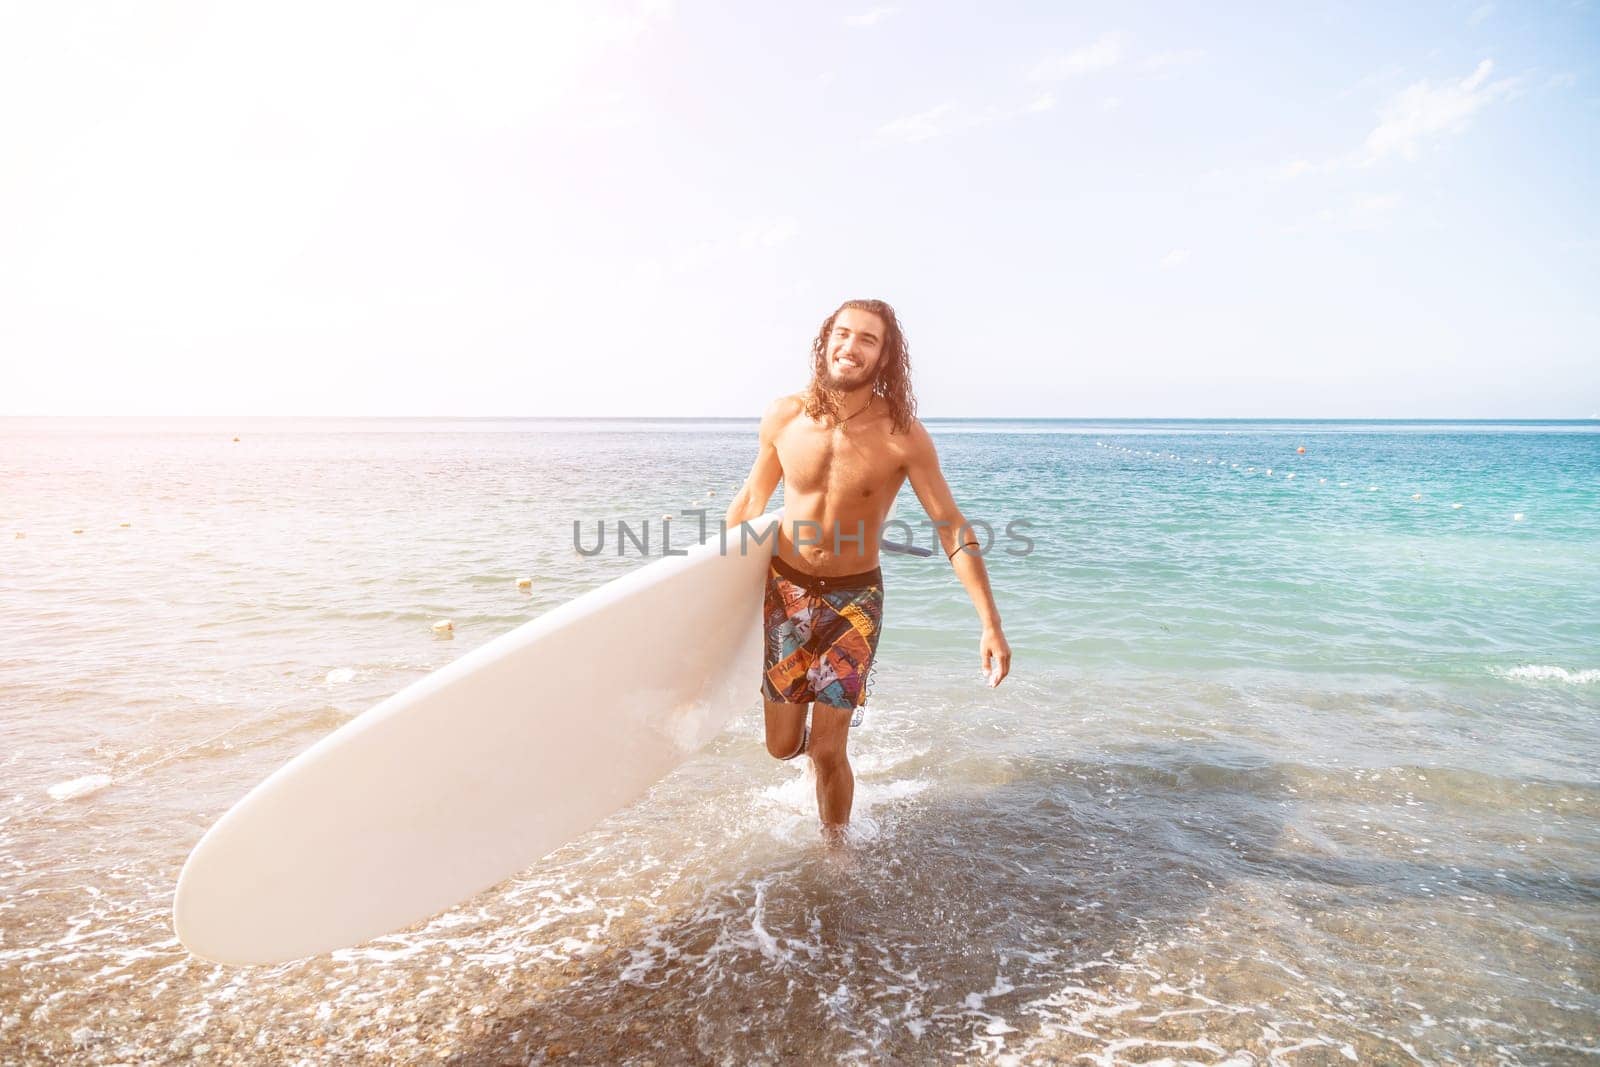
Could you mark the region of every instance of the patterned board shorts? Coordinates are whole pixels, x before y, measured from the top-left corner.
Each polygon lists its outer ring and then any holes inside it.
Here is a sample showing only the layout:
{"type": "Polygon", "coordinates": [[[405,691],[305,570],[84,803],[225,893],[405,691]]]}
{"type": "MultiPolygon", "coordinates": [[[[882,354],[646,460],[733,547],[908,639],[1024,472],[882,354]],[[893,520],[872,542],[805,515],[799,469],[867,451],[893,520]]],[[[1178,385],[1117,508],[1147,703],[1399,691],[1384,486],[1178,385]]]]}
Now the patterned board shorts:
{"type": "Polygon", "coordinates": [[[816,576],[801,571],[775,556],[769,570],[764,597],[765,660],[762,693],[768,701],[803,704],[818,701],[837,707],[856,709],[850,725],[859,725],[881,630],[884,594],[880,569],[847,576],[816,576]]]}

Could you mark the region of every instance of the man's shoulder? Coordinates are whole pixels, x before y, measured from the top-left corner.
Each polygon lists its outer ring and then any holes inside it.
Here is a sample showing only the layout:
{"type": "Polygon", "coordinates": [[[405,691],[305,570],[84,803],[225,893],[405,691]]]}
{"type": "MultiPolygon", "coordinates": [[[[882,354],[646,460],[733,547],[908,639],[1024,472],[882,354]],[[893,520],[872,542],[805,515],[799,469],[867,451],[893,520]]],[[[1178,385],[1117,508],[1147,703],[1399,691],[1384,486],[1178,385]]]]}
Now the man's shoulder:
{"type": "Polygon", "coordinates": [[[913,416],[907,421],[905,432],[895,435],[904,441],[906,447],[915,449],[931,447],[932,443],[931,435],[919,418],[913,416]]]}
{"type": "Polygon", "coordinates": [[[804,393],[795,393],[778,397],[769,403],[763,415],[763,422],[770,421],[781,423],[786,423],[804,411],[805,401],[804,393]]]}
{"type": "Polygon", "coordinates": [[[920,420],[913,415],[909,420],[904,431],[891,434],[887,440],[902,464],[909,468],[922,469],[931,464],[936,467],[938,463],[937,451],[932,436],[920,420]]]}

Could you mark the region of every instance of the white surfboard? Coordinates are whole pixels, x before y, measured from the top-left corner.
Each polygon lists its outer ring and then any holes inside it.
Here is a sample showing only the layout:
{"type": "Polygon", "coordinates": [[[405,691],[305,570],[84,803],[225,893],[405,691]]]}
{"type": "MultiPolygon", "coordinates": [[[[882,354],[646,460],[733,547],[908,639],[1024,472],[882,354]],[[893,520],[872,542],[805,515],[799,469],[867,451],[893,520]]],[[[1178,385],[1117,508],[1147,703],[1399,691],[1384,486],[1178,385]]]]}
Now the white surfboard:
{"type": "MultiPolygon", "coordinates": [[[[737,530],[730,532],[725,553],[716,535],[684,556],[661,558],[553,610],[463,656],[345,724],[272,774],[219,819],[197,844],[180,873],[174,901],[174,927],[183,944],[198,957],[235,964],[283,962],[345,947],[412,925],[510,877],[634,800],[722,730],[734,712],[757,704],[762,655],[760,616],[763,581],[776,539],[774,533],[742,552],[737,530]]],[[[776,512],[750,524],[763,533],[780,517],[776,512]]]]}

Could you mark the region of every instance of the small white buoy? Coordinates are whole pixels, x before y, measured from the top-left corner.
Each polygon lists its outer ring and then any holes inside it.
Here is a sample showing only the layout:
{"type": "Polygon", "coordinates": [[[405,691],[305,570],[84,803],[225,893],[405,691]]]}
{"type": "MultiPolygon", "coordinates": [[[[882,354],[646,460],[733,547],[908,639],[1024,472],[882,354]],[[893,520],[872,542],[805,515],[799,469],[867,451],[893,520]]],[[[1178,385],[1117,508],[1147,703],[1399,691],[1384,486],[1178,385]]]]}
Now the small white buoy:
{"type": "Polygon", "coordinates": [[[446,638],[453,637],[453,622],[447,619],[437,621],[432,624],[432,630],[437,637],[446,638]]]}
{"type": "Polygon", "coordinates": [[[1339,487],[1347,487],[1351,484],[1347,482],[1342,482],[1338,483],[1339,487]]]}
{"type": "Polygon", "coordinates": [[[1519,522],[1524,520],[1524,513],[1515,513],[1512,517],[1513,521],[1519,522]]]}
{"type": "Polygon", "coordinates": [[[711,498],[715,496],[715,491],[708,489],[706,494],[707,498],[711,498]]]}
{"type": "Polygon", "coordinates": [[[516,588],[522,591],[530,591],[534,580],[530,577],[521,577],[516,580],[516,588]]]}
{"type": "Polygon", "coordinates": [[[1368,487],[1367,491],[1371,492],[1373,491],[1377,491],[1378,487],[1374,485],[1368,487]]]}
{"type": "Polygon", "coordinates": [[[1319,480],[1319,484],[1326,484],[1326,478],[1320,478],[1319,480]]]}
{"type": "Polygon", "coordinates": [[[664,513],[662,517],[662,521],[665,522],[670,521],[672,515],[664,513]]]}
{"type": "Polygon", "coordinates": [[[1292,480],[1296,476],[1294,472],[1291,472],[1286,475],[1286,480],[1292,480]]]}
{"type": "Polygon", "coordinates": [[[1420,500],[1422,495],[1419,493],[1415,493],[1411,495],[1411,499],[1416,500],[1420,500]]]}
{"type": "Polygon", "coordinates": [[[1450,505],[1452,509],[1458,509],[1462,508],[1462,504],[1458,502],[1454,502],[1450,505]]]}
{"type": "Polygon", "coordinates": [[[1274,472],[1272,472],[1272,468],[1268,467],[1265,471],[1266,475],[1270,475],[1274,472]]]}

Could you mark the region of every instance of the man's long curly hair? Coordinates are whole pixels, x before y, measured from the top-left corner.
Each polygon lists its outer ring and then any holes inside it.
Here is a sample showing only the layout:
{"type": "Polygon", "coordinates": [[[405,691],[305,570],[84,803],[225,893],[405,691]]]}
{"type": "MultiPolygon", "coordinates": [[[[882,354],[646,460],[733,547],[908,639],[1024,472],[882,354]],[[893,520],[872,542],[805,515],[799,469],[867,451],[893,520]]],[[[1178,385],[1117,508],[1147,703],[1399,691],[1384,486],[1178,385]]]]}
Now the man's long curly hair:
{"type": "Polygon", "coordinates": [[[892,306],[882,300],[847,300],[824,321],[812,346],[812,378],[806,393],[804,409],[811,418],[838,420],[842,414],[838,394],[827,387],[827,359],[828,341],[839,313],[847,309],[862,310],[877,315],[885,324],[886,337],[882,338],[882,348],[873,383],[873,394],[887,403],[894,432],[907,432],[916,413],[916,402],[911,385],[909,346],[903,329],[892,306]]]}

